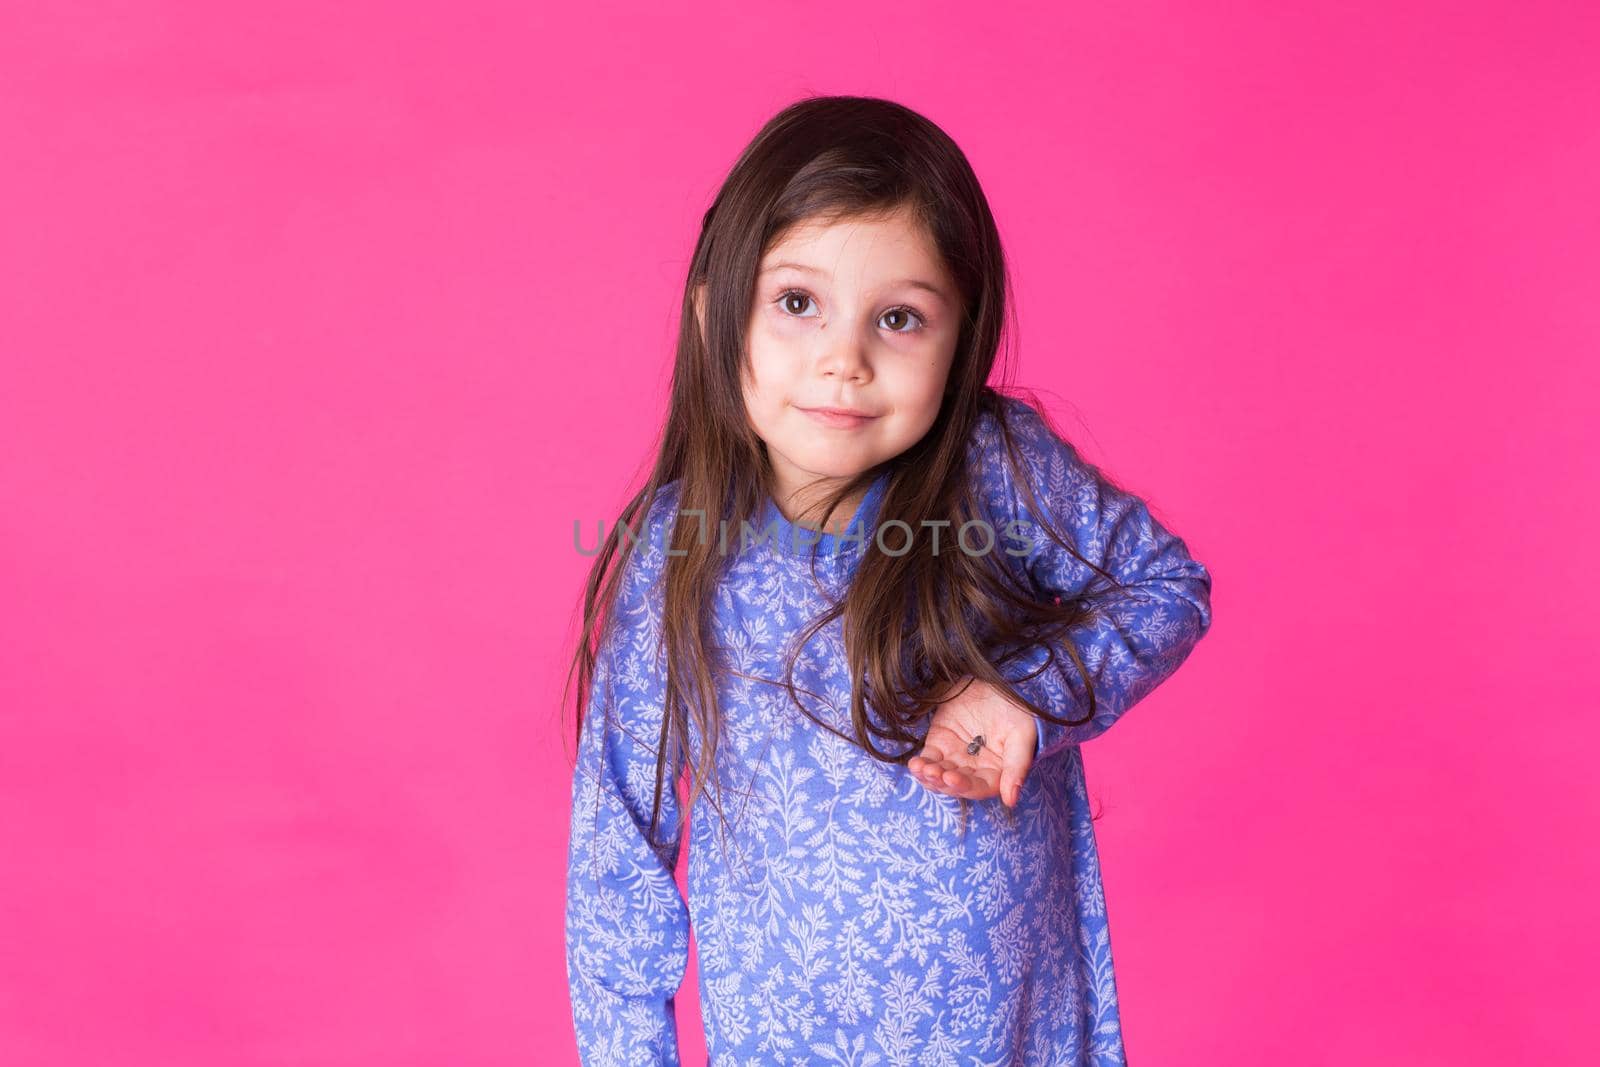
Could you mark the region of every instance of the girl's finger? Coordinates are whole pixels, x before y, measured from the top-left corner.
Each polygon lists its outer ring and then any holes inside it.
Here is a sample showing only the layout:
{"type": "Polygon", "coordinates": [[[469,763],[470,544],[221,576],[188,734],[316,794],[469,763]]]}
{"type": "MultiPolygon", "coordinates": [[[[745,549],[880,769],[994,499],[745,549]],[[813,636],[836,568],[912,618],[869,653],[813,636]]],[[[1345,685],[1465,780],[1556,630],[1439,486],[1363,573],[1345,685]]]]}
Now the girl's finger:
{"type": "Polygon", "coordinates": [[[1022,784],[1030,768],[1033,757],[1033,745],[1013,739],[1005,748],[1001,755],[1002,765],[999,784],[999,793],[1003,803],[1013,808],[1018,804],[1022,784]]]}
{"type": "Polygon", "coordinates": [[[973,767],[958,767],[952,772],[955,780],[951,781],[947,778],[947,782],[957,795],[973,799],[982,799],[996,795],[995,776],[992,771],[985,773],[982,769],[973,767]]]}

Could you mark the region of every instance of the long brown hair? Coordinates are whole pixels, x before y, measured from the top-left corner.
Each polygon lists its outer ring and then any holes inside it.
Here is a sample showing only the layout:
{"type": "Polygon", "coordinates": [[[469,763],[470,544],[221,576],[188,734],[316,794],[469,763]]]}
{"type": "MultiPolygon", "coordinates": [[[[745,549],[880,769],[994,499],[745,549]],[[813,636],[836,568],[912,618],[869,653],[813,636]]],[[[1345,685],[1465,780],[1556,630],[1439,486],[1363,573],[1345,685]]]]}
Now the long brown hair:
{"type": "MultiPolygon", "coordinates": [[[[796,647],[841,614],[851,685],[851,737],[813,715],[795,693],[792,657],[780,683],[808,718],[882,761],[903,764],[922,747],[920,725],[963,676],[989,682],[1052,723],[1078,725],[1094,718],[1094,685],[1064,631],[1088,615],[1083,602],[1043,602],[993,553],[924,551],[929,536],[920,516],[951,516],[951,528],[982,516],[968,468],[968,440],[985,412],[996,418],[1013,476],[1045,535],[1082,560],[1035,500],[1006,422],[1004,394],[988,385],[1010,312],[1010,282],[996,226],[974,171],[955,142],[927,118],[897,103],[872,97],[826,96],[801,99],[771,118],[742,152],[705,215],[684,289],[668,413],[649,481],[630,499],[598,550],[583,596],[583,625],[562,705],[577,674],[576,735],[581,737],[598,652],[607,637],[620,578],[639,539],[652,533],[635,529],[663,489],[676,483],[676,512],[726,518],[731,530],[756,521],[773,485],[770,461],[745,412],[740,376],[747,371],[746,333],[760,257],[791,228],[802,222],[873,217],[908,209],[929,234],[962,295],[963,319],[940,413],[926,435],[906,452],[855,477],[824,503],[824,525],[843,501],[887,472],[878,520],[909,519],[914,539],[902,554],[864,550],[843,599],[811,623],[796,647]],[[1030,703],[997,669],[1042,639],[1063,644],[1083,678],[1091,699],[1084,719],[1064,720],[1030,703]]],[[[717,747],[722,734],[714,670],[707,647],[712,599],[727,559],[695,522],[675,522],[661,577],[666,702],[659,735],[650,837],[654,840],[664,786],[674,788],[679,758],[690,759],[692,787],[682,818],[716,775],[717,747]],[[701,758],[688,755],[692,715],[701,758]]],[[[1115,583],[1114,578],[1086,559],[1088,567],[1115,583]]],[[[707,794],[722,815],[716,789],[707,794]]]]}

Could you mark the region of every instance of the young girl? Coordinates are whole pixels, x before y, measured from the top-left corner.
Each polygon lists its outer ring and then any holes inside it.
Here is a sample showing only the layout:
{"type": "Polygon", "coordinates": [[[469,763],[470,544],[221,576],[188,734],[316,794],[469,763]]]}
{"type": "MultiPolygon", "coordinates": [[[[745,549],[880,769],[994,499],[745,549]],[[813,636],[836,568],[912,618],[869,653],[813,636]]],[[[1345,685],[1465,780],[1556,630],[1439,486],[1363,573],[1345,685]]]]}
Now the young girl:
{"type": "Polygon", "coordinates": [[[691,920],[697,941],[704,1030],[711,1064],[1051,1065],[1124,1063],[1107,920],[1080,750],[1173,672],[1210,627],[1210,574],[1137,498],[1119,489],[1052,430],[1037,406],[989,387],[1007,304],[1004,259],[989,207],[967,160],[947,135],[918,114],[882,99],[838,97],[802,100],[774,117],[742,154],[706,215],[689,271],[666,430],[652,475],[601,544],[585,594],[584,631],[575,662],[579,703],[566,906],[567,969],[578,1044],[584,1064],[677,1064],[674,996],[686,970],[691,920]],[[686,822],[692,828],[687,903],[673,880],[686,822]]]}

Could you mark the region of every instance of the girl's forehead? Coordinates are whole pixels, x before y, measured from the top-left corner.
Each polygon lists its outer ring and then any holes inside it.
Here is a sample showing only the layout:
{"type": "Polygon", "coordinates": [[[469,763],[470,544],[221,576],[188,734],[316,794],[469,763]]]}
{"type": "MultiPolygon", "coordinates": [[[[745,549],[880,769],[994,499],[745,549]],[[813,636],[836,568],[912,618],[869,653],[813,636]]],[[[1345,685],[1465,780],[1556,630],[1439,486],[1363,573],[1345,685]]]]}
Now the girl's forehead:
{"type": "Polygon", "coordinates": [[[912,219],[874,217],[798,224],[769,246],[760,259],[758,273],[764,275],[783,270],[824,278],[840,275],[880,275],[900,280],[907,278],[924,279],[930,288],[943,293],[952,283],[942,259],[925,231],[912,219]]]}
{"type": "Polygon", "coordinates": [[[813,218],[795,223],[772,240],[764,253],[763,261],[790,252],[863,240],[876,242],[889,241],[914,247],[919,251],[932,251],[930,236],[919,220],[904,210],[891,213],[813,218]]]}

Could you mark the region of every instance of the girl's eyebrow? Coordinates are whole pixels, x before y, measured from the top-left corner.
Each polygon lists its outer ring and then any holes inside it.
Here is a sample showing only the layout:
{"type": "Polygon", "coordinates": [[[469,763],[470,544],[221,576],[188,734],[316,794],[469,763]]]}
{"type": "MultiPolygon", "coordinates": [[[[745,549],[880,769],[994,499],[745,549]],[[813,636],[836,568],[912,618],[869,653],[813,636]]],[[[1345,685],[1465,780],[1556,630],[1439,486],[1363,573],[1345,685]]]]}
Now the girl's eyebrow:
{"type": "MultiPolygon", "coordinates": [[[[886,288],[907,287],[923,290],[942,301],[948,300],[942,289],[931,283],[920,279],[910,278],[887,283],[886,288]]],[[[768,264],[762,268],[761,275],[787,268],[815,275],[824,273],[813,266],[792,262],[785,261],[768,264]]]]}

